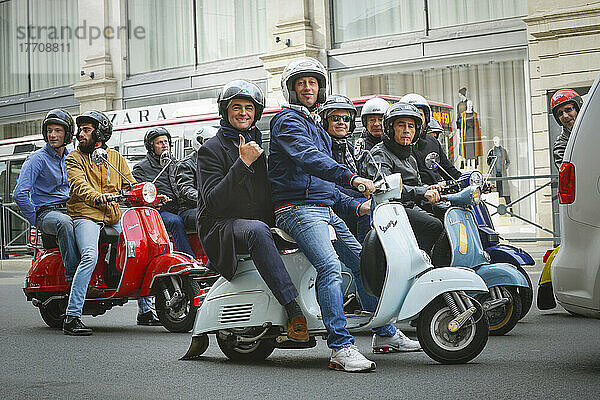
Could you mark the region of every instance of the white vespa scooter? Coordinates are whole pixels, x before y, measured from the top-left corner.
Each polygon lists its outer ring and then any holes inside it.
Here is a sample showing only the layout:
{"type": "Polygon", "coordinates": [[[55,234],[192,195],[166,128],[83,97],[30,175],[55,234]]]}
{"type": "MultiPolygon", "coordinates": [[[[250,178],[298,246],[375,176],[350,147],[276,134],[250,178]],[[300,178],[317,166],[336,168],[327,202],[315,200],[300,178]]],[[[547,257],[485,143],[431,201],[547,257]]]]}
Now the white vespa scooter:
{"type": "MultiPolygon", "coordinates": [[[[378,204],[373,213],[374,228],[365,242],[361,258],[361,273],[365,288],[379,299],[376,311],[345,314],[349,331],[364,331],[395,321],[416,321],[418,339],[424,351],[433,359],[444,364],[466,363],[478,355],[486,345],[488,336],[488,323],[480,304],[466,294],[476,292],[487,293],[488,289],[482,279],[470,269],[456,268],[434,268],[426,256],[419,248],[403,207],[399,201],[402,185],[400,174],[393,174],[377,183],[378,189],[374,196],[378,204]]],[[[191,347],[181,359],[193,359],[203,354],[209,345],[208,334],[215,334],[219,347],[228,358],[235,360],[261,360],[267,358],[275,348],[308,348],[316,346],[315,336],[327,337],[315,291],[316,271],[302,253],[297,251],[282,251],[282,258],[299,293],[297,300],[306,318],[310,336],[309,343],[290,342],[286,334],[286,312],[273,296],[249,258],[239,258],[236,274],[230,282],[220,277],[206,294],[206,289],[196,298],[196,304],[200,303],[193,330],[191,347]]]]}

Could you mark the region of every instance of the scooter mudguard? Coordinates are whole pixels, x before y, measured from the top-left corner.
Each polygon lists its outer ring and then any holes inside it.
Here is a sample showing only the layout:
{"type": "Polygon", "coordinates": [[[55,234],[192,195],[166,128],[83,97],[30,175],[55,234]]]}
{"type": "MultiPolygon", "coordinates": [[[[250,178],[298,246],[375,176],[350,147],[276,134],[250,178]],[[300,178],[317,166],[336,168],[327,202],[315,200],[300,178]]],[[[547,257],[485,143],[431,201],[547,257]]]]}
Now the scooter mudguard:
{"type": "Polygon", "coordinates": [[[488,288],[482,278],[468,268],[445,267],[443,268],[436,268],[429,271],[418,277],[410,289],[405,299],[397,319],[398,321],[411,320],[426,306],[438,296],[446,292],[456,291],[479,292],[488,292],[488,288]]]}
{"type": "Polygon", "coordinates": [[[545,262],[544,267],[541,273],[539,280],[539,285],[548,284],[546,283],[551,283],[551,266],[554,259],[558,253],[560,246],[557,246],[552,252],[545,262]]]}
{"type": "Polygon", "coordinates": [[[143,282],[141,286],[140,296],[148,296],[155,284],[157,279],[162,276],[177,275],[196,270],[205,270],[197,262],[185,254],[181,253],[168,253],[157,256],[153,259],[147,267],[143,282]]]}
{"type": "Polygon", "coordinates": [[[490,256],[492,262],[497,263],[507,263],[515,265],[534,265],[535,262],[531,256],[526,252],[516,247],[510,245],[504,244],[500,244],[486,248],[486,250],[490,256]]]}
{"type": "Polygon", "coordinates": [[[527,280],[517,269],[514,265],[505,263],[496,263],[492,264],[487,264],[479,266],[475,269],[478,275],[482,277],[488,287],[501,286],[514,286],[529,287],[527,280]]]}

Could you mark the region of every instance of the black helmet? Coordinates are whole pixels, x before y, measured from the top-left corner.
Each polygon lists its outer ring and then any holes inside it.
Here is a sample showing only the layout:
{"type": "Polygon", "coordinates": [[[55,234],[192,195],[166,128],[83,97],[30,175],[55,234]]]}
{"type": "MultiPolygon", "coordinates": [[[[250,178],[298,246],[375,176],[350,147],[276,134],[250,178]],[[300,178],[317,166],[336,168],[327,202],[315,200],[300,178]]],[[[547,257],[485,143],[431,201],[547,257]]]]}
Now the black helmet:
{"type": "Polygon", "coordinates": [[[101,142],[105,143],[109,140],[112,135],[112,123],[108,117],[104,113],[95,110],[91,110],[83,113],[76,118],[76,122],[79,130],[80,126],[85,123],[91,123],[94,128],[94,130],[92,134],[92,138],[97,142],[101,142]]]}
{"type": "Polygon", "coordinates": [[[428,125],[427,129],[427,133],[431,132],[432,133],[433,133],[436,138],[440,135],[439,134],[443,133],[443,128],[441,124],[434,118],[432,118],[428,125]]]}
{"type": "Polygon", "coordinates": [[[162,136],[167,136],[169,143],[169,147],[172,148],[172,137],[165,127],[157,126],[159,127],[154,127],[149,129],[146,133],[144,139],[144,143],[147,150],[150,154],[155,154],[154,149],[154,145],[153,143],[155,138],[162,136]]]}
{"type": "Polygon", "coordinates": [[[415,134],[412,141],[414,144],[418,139],[422,124],[422,117],[416,107],[411,104],[397,102],[389,107],[384,115],[383,122],[384,132],[390,139],[394,140],[394,135],[393,124],[396,119],[403,117],[413,119],[415,123],[415,134]]]}
{"type": "Polygon", "coordinates": [[[255,118],[253,122],[253,126],[261,118],[265,105],[265,98],[259,87],[253,83],[243,80],[234,80],[225,85],[219,95],[217,100],[219,108],[219,114],[224,120],[228,122],[227,112],[227,108],[231,100],[235,98],[241,98],[249,100],[254,103],[255,109],[255,118]]]}
{"type": "Polygon", "coordinates": [[[45,141],[48,142],[47,131],[47,125],[52,124],[57,124],[63,126],[65,130],[65,134],[64,138],[63,145],[71,144],[75,128],[75,124],[73,119],[71,115],[67,111],[60,109],[54,109],[49,111],[43,121],[42,126],[42,134],[45,141]]]}
{"type": "Polygon", "coordinates": [[[318,113],[321,118],[321,123],[324,129],[327,131],[329,126],[329,122],[327,118],[332,111],[340,109],[348,111],[351,119],[348,134],[352,134],[352,133],[356,127],[355,119],[357,114],[357,109],[349,98],[345,96],[341,95],[333,95],[328,98],[319,108],[318,113]]]}

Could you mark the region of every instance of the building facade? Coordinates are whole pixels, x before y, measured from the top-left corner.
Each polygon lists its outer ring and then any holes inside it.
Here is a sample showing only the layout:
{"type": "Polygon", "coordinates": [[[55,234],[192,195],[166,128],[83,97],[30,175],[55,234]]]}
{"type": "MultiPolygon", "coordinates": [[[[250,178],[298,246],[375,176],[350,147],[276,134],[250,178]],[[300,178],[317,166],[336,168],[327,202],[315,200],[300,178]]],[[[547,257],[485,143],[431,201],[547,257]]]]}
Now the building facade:
{"type": "MultiPolygon", "coordinates": [[[[589,5],[584,1],[572,1],[566,10],[559,1],[474,0],[172,0],[16,0],[0,3],[0,50],[5,67],[0,70],[0,139],[39,133],[40,120],[50,108],[63,107],[76,114],[91,109],[109,111],[216,98],[221,86],[234,78],[253,80],[273,99],[281,99],[279,76],[290,60],[305,55],[317,58],[329,68],[331,91],[352,97],[376,94],[403,95],[412,91],[453,107],[450,151],[458,167],[486,170],[495,138],[506,151],[506,176],[549,174],[552,120],[548,119],[548,93],[561,87],[589,87],[600,69],[599,5],[589,5]]],[[[548,189],[515,204],[513,211],[546,227],[552,228],[551,196],[548,189]]],[[[512,180],[505,183],[508,195],[502,202],[515,200],[544,182],[531,180],[512,180]]],[[[537,236],[541,233],[527,225],[515,236],[537,236]]],[[[2,182],[8,189],[12,182],[2,182]]]]}

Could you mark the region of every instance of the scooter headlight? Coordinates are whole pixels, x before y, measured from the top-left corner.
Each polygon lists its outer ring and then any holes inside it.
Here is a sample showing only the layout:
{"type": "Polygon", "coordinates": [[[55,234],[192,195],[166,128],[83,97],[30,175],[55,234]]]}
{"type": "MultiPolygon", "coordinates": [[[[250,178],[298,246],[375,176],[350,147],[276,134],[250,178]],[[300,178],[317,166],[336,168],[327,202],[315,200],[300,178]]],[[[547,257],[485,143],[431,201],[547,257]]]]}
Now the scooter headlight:
{"type": "Polygon", "coordinates": [[[151,204],[152,203],[156,200],[157,195],[157,191],[156,187],[153,183],[149,182],[147,182],[143,185],[142,192],[143,200],[147,203],[151,204]]]}
{"type": "Polygon", "coordinates": [[[470,186],[482,186],[483,184],[483,174],[479,171],[472,171],[469,180],[470,186]]]}
{"type": "Polygon", "coordinates": [[[471,199],[473,204],[476,205],[480,203],[481,199],[481,188],[478,186],[473,186],[471,190],[471,199]]]}

